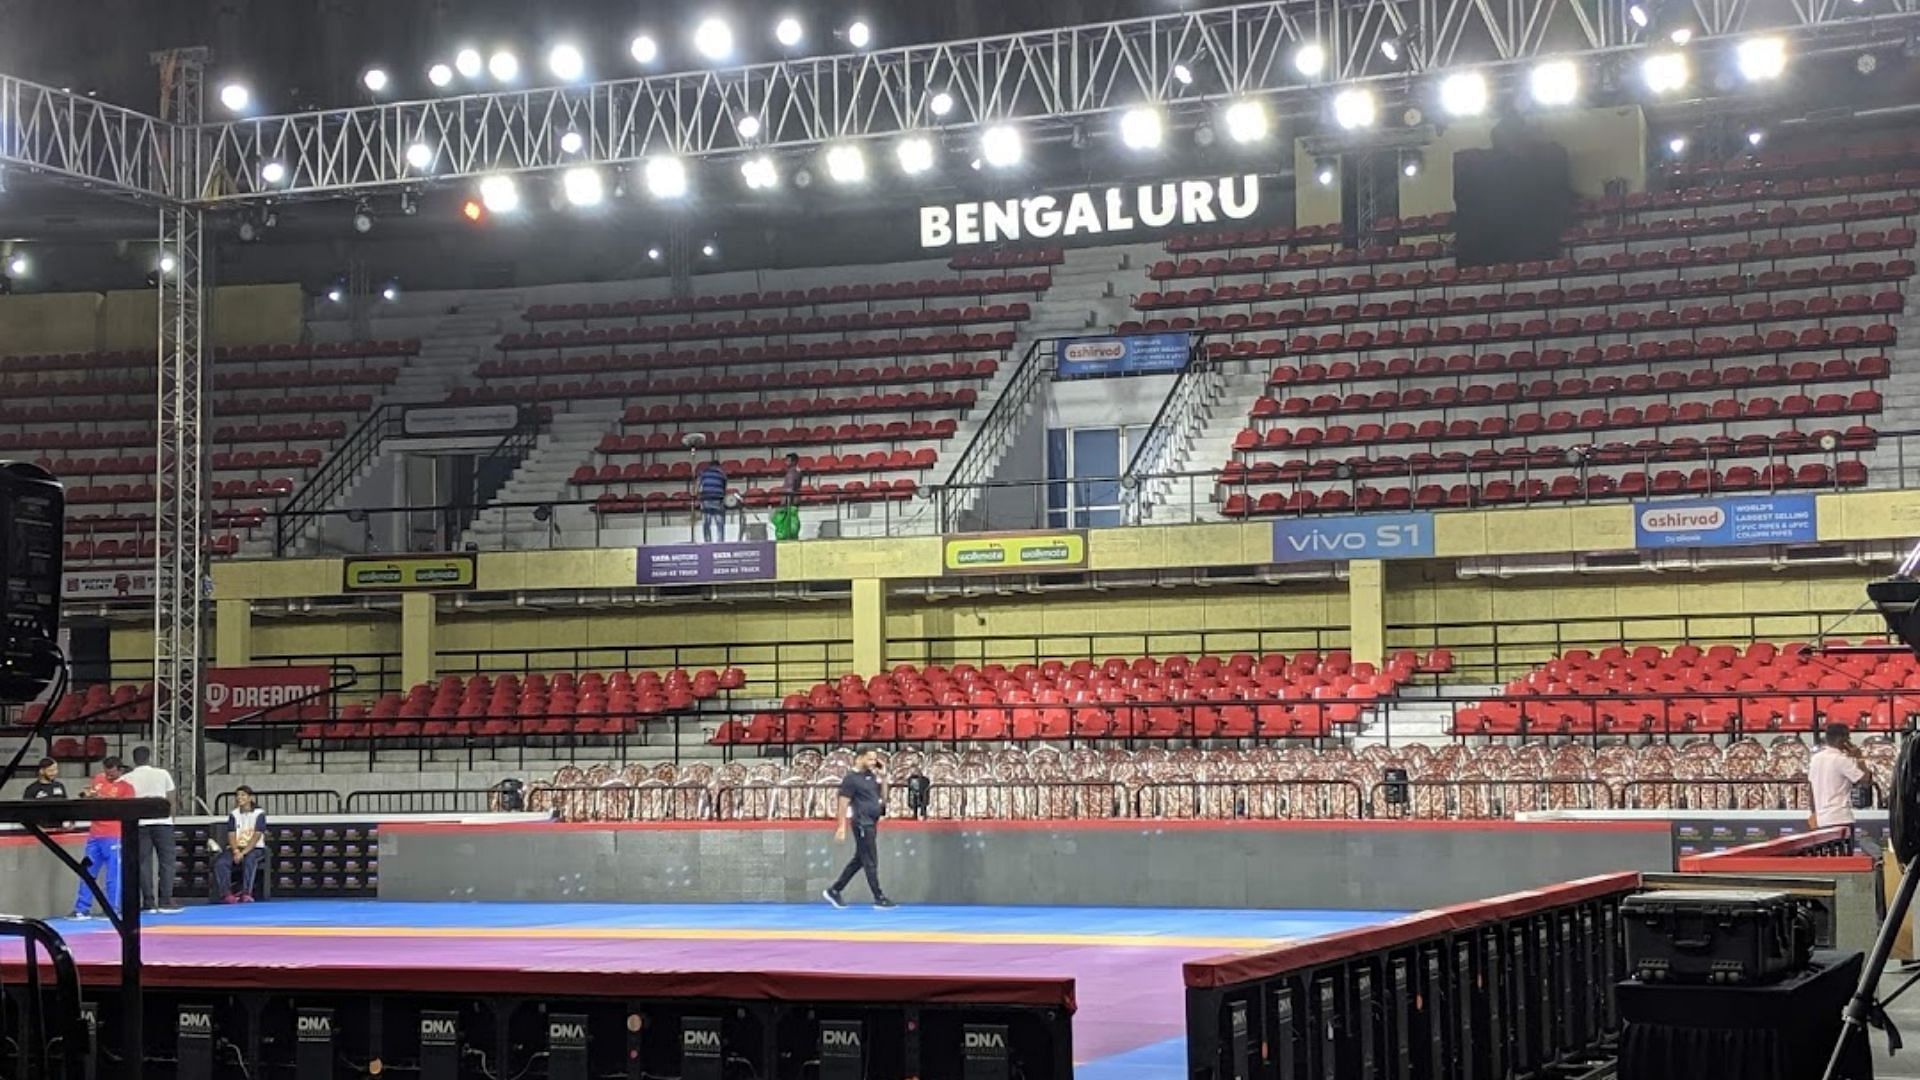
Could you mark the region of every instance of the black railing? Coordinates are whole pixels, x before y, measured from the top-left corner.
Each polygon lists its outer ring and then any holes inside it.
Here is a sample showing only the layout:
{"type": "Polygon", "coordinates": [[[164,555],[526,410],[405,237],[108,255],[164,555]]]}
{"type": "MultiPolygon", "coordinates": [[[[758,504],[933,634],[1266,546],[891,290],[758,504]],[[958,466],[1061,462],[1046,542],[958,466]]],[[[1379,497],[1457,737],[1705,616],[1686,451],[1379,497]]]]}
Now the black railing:
{"type": "MultiPolygon", "coordinates": [[[[256,804],[273,816],[287,816],[334,815],[344,812],[344,800],[337,791],[322,789],[295,789],[267,790],[255,790],[256,804]]],[[[224,792],[214,799],[215,814],[225,814],[237,804],[235,792],[224,792]]]]}
{"type": "MultiPolygon", "coordinates": [[[[1149,508],[1145,504],[1148,480],[1168,474],[1174,465],[1176,441],[1183,434],[1189,442],[1208,419],[1201,411],[1217,397],[1223,384],[1223,362],[1207,358],[1204,345],[1207,334],[1201,333],[1192,337],[1186,363],[1178,374],[1123,473],[1122,485],[1125,490],[1123,523],[1133,525],[1144,523],[1149,508]]],[[[1209,490],[1207,503],[1214,501],[1209,490]]]]}
{"type": "MultiPolygon", "coordinates": [[[[1024,419],[1035,390],[1054,367],[1058,339],[1039,339],[1030,345],[1011,375],[1003,391],[994,402],[948,476],[948,486],[963,489],[986,481],[992,472],[1003,446],[1024,419]]],[[[966,500],[950,496],[945,487],[934,491],[939,531],[959,532],[968,505],[966,500]]]]}
{"type": "Polygon", "coordinates": [[[357,480],[363,468],[376,458],[385,439],[401,430],[405,406],[389,404],[377,407],[354,433],[330,454],[326,462],[301,489],[279,507],[275,514],[275,554],[285,557],[298,539],[307,522],[325,513],[357,480]]]}

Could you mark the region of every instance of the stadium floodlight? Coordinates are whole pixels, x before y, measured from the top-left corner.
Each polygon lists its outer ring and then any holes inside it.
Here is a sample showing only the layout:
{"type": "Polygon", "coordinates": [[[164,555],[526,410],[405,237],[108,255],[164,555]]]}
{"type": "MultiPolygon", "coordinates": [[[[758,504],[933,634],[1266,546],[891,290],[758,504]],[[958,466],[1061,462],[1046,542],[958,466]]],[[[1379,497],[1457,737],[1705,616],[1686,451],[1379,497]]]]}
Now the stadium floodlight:
{"type": "Polygon", "coordinates": [[[694,32],[694,42],[696,50],[707,59],[718,61],[726,59],[733,52],[733,35],[729,24],[717,16],[709,16],[700,21],[694,32]]]}
{"type": "Polygon", "coordinates": [[[951,94],[945,91],[941,91],[934,94],[929,101],[929,106],[934,115],[943,117],[949,114],[954,106],[954,100],[951,94]]]}
{"type": "Polygon", "coordinates": [[[660,199],[676,199],[686,195],[688,188],[688,176],[684,162],[676,156],[660,156],[648,159],[643,170],[648,191],[654,197],[660,199]]]}
{"type": "Polygon", "coordinates": [[[908,176],[919,175],[931,170],[934,164],[934,148],[931,140],[925,136],[911,135],[900,140],[895,149],[897,161],[902,172],[908,176]]]}
{"type": "Polygon", "coordinates": [[[267,161],[260,166],[260,179],[263,184],[272,185],[279,185],[287,179],[287,170],[284,164],[278,161],[267,161]]]}
{"type": "Polygon", "coordinates": [[[856,20],[847,26],[844,36],[849,46],[855,49],[865,49],[870,45],[872,38],[870,25],[863,20],[856,20]]]}
{"type": "Polygon", "coordinates": [[[519,75],[519,61],[516,55],[509,50],[502,49],[493,53],[488,59],[488,73],[497,81],[503,83],[514,81],[519,75]]]}
{"type": "Polygon", "coordinates": [[[1787,50],[1784,38],[1772,35],[1746,39],[1740,42],[1736,49],[1737,62],[1740,73],[1749,82],[1767,81],[1779,78],[1784,72],[1787,62],[1787,50]]]}
{"type": "Polygon", "coordinates": [[[356,203],[351,220],[352,227],[356,233],[365,235],[374,229],[375,221],[370,204],[364,199],[356,203]]]}
{"type": "Polygon", "coordinates": [[[739,118],[735,125],[737,135],[744,141],[749,141],[758,137],[762,130],[762,122],[757,116],[749,114],[739,118]]]}
{"type": "Polygon", "coordinates": [[[747,159],[742,162],[740,169],[746,187],[751,190],[769,190],[778,186],[779,178],[776,163],[769,155],[761,154],[747,159]]]}
{"type": "Polygon", "coordinates": [[[1333,103],[1336,122],[1342,129],[1351,130],[1370,127],[1375,123],[1377,112],[1376,102],[1371,90],[1364,88],[1351,88],[1336,95],[1333,103]]]}
{"type": "Polygon", "coordinates": [[[560,137],[559,145],[562,152],[570,155],[579,153],[584,148],[584,138],[578,131],[570,129],[560,137]]]}
{"type": "Polygon", "coordinates": [[[1579,70],[1574,61],[1565,59],[1543,61],[1533,68],[1529,77],[1531,95],[1536,104],[1543,106],[1562,106],[1570,104],[1577,98],[1579,90],[1579,70]]]}
{"type": "Polygon", "coordinates": [[[800,44],[804,35],[802,24],[796,17],[789,15],[778,20],[775,29],[775,37],[777,42],[785,48],[794,48],[800,44]]]}
{"type": "Polygon", "coordinates": [[[1300,75],[1309,78],[1318,77],[1325,69],[1327,56],[1324,47],[1316,42],[1307,42],[1295,51],[1293,58],[1293,66],[1300,75]]]}
{"type": "Polygon", "coordinates": [[[454,67],[461,76],[468,79],[473,79],[478,77],[484,69],[484,61],[478,50],[473,48],[463,48],[457,52],[454,63],[454,67]]]}
{"type": "Polygon", "coordinates": [[[519,208],[520,198],[517,183],[511,175],[493,174],[482,178],[479,183],[479,192],[483,206],[488,212],[498,214],[513,212],[519,208]]]}
{"type": "Polygon", "coordinates": [[[1440,87],[1440,97],[1443,110],[1453,117],[1468,117],[1480,115],[1486,111],[1489,101],[1489,88],[1485,75],[1476,71],[1464,71],[1451,74],[1444,78],[1440,87]]]}
{"type": "Polygon", "coordinates": [[[585,59],[579,48],[571,43],[561,43],[553,47],[549,52],[547,59],[548,68],[552,75],[564,82],[572,82],[581,79],[585,72],[585,59]]]}
{"type": "Polygon", "coordinates": [[[1389,63],[1397,63],[1401,55],[1401,46],[1398,37],[1388,36],[1380,40],[1378,47],[1381,54],[1389,63]]]}
{"type": "Polygon", "coordinates": [[[604,199],[604,182],[600,170],[590,166],[578,166],[567,170],[563,175],[562,185],[566,199],[572,206],[585,208],[599,205],[604,199]]]}
{"type": "Polygon", "coordinates": [[[829,147],[824,155],[828,176],[837,183],[848,184],[863,182],[867,175],[865,154],[857,144],[846,143],[829,147]]]}
{"type": "Polygon", "coordinates": [[[1023,139],[1018,129],[1010,125],[1002,124],[987,129],[981,137],[981,149],[985,164],[998,168],[1006,168],[1019,164],[1024,155],[1023,139]]]}
{"type": "Polygon", "coordinates": [[[27,256],[23,254],[14,254],[7,264],[9,274],[14,277],[25,277],[29,272],[31,267],[27,256]]]}
{"type": "MultiPolygon", "coordinates": [[[[344,302],[346,294],[344,289],[337,285],[330,287],[326,295],[329,301],[336,304],[344,302]]],[[[163,259],[163,271],[165,270],[164,261],[163,259]]]]}
{"type": "Polygon", "coordinates": [[[1669,32],[1669,41],[1676,46],[1684,46],[1692,40],[1693,32],[1692,27],[1678,26],[1669,32]]]}
{"type": "Polygon", "coordinates": [[[1685,55],[1677,52],[1664,52],[1651,55],[1643,59],[1641,72],[1643,82],[1648,90],[1655,94],[1664,94],[1678,91],[1686,86],[1690,77],[1690,69],[1685,55]]]}
{"type": "Polygon", "coordinates": [[[390,282],[383,287],[381,294],[384,301],[393,302],[397,300],[399,295],[397,284],[390,282]]]}
{"type": "Polygon", "coordinates": [[[1338,177],[1338,170],[1337,161],[1330,157],[1321,157],[1316,159],[1315,168],[1315,180],[1320,187],[1331,187],[1338,177]]]}
{"type": "Polygon", "coordinates": [[[1746,140],[1751,147],[1758,147],[1764,142],[1765,134],[1763,130],[1759,129],[1754,129],[1747,132],[1746,136],[1746,140]]]}
{"type": "Polygon", "coordinates": [[[405,156],[408,166],[418,171],[424,171],[431,167],[433,159],[433,148],[425,142],[414,142],[408,146],[405,156]]]}
{"type": "Polygon", "coordinates": [[[1175,81],[1184,86],[1190,86],[1194,80],[1194,75],[1190,66],[1185,63],[1176,63],[1172,69],[1172,75],[1175,81]]]}
{"type": "Polygon", "coordinates": [[[389,84],[389,75],[383,68],[375,67],[363,72],[362,83],[369,92],[376,94],[383,93],[389,84]]]}
{"type": "Polygon", "coordinates": [[[251,103],[251,95],[249,89],[243,84],[236,82],[230,82],[222,86],[218,96],[222,104],[228,111],[236,114],[246,111],[251,103]]]}
{"type": "Polygon", "coordinates": [[[1639,29],[1646,29],[1650,24],[1651,19],[1648,10],[1643,4],[1636,3],[1629,6],[1628,11],[1629,18],[1639,29]]]}
{"type": "Polygon", "coordinates": [[[655,262],[659,262],[663,257],[663,251],[657,246],[650,246],[646,253],[649,260],[655,262]]]}
{"type": "Polygon", "coordinates": [[[632,38],[629,47],[629,54],[636,63],[643,65],[652,64],[658,57],[659,52],[658,45],[654,38],[646,34],[639,34],[632,38]]]}
{"type": "Polygon", "coordinates": [[[175,257],[170,253],[162,253],[158,260],[157,266],[160,273],[170,275],[177,269],[177,263],[175,257]]]}
{"type": "Polygon", "coordinates": [[[715,242],[710,240],[703,243],[701,249],[701,253],[704,257],[711,258],[717,256],[718,250],[715,242]]]}
{"type": "Polygon", "coordinates": [[[1247,144],[1259,142],[1267,138],[1270,132],[1270,116],[1265,104],[1260,100],[1248,98],[1235,102],[1224,111],[1224,123],[1230,138],[1236,143],[1247,144]]]}
{"type": "Polygon", "coordinates": [[[1121,116],[1120,129],[1123,144],[1132,150],[1150,150],[1160,146],[1164,136],[1164,125],[1161,113],[1157,108],[1141,106],[1126,110],[1121,116]]]}
{"type": "Polygon", "coordinates": [[[1400,160],[1401,173],[1408,178],[1413,178],[1419,175],[1424,165],[1424,156],[1421,150],[1415,149],[1401,151],[1400,160]]]}
{"type": "Polygon", "coordinates": [[[463,204],[461,211],[464,217],[470,222],[479,223],[484,216],[485,212],[482,204],[474,199],[466,199],[463,204]]]}
{"type": "Polygon", "coordinates": [[[427,74],[429,82],[436,88],[444,88],[452,82],[454,75],[453,67],[443,62],[435,62],[428,70],[427,74]]]}
{"type": "Polygon", "coordinates": [[[1670,154],[1677,157],[1684,153],[1687,147],[1688,143],[1687,139],[1683,136],[1675,136],[1670,138],[1667,143],[1667,148],[1670,154]]]}

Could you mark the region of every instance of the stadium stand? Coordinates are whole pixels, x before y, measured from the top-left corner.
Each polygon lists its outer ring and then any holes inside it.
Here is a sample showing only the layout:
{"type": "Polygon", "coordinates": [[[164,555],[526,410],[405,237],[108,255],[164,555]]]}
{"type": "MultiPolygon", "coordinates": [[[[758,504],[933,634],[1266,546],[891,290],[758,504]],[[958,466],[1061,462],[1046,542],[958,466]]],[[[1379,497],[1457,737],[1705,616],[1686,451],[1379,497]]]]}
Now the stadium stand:
{"type": "Polygon", "coordinates": [[[1550,501],[1865,486],[1907,279],[1912,275],[1920,147],[1903,135],[1850,150],[1788,151],[1727,172],[1688,170],[1674,190],[1589,201],[1559,260],[1456,268],[1447,255],[1448,215],[1379,222],[1365,244],[1347,247],[1327,229],[1272,227],[1177,238],[1148,272],[1157,286],[1134,297],[1142,318],[1120,324],[1119,331],[1189,330],[1206,333],[1209,357],[1239,366],[1229,391],[1243,421],[1222,419],[1194,440],[1190,468],[1221,470],[1211,505],[1191,508],[1200,517],[1508,505],[1550,501]],[[1860,171],[1801,179],[1810,169],[1848,165],[1860,171]]]}

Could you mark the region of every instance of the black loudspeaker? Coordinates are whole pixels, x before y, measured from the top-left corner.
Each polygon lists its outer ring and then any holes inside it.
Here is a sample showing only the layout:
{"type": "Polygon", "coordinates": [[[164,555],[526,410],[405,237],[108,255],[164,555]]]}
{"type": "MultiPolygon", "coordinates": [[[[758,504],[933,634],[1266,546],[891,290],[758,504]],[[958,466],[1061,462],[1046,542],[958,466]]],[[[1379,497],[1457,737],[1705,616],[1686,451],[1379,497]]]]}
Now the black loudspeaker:
{"type": "Polygon", "coordinates": [[[1409,773],[1407,769],[1396,767],[1383,770],[1384,799],[1387,804],[1394,806],[1405,805],[1409,800],[1409,773]]]}
{"type": "Polygon", "coordinates": [[[1897,860],[1904,866],[1920,856],[1920,736],[1910,736],[1903,740],[1893,773],[1889,798],[1889,820],[1892,846],[1897,860]]]}
{"type": "Polygon", "coordinates": [[[1562,251],[1562,233],[1569,221],[1573,200],[1569,159],[1564,146],[1530,136],[1525,130],[1496,129],[1493,149],[1459,151],[1454,156],[1455,258],[1458,265],[1469,266],[1556,258],[1562,251]]]}
{"type": "Polygon", "coordinates": [[[62,661],[57,641],[62,585],[64,490],[49,472],[29,463],[0,462],[0,575],[0,676],[0,704],[25,704],[38,698],[56,678],[62,661]]]}

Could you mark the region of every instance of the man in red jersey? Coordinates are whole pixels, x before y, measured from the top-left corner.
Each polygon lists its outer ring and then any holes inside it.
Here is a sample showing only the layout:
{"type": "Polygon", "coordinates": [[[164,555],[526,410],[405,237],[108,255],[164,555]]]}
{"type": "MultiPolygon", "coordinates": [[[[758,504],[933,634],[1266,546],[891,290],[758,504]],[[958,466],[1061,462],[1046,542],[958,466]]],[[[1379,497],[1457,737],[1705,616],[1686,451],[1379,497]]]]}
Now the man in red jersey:
{"type": "MultiPolygon", "coordinates": [[[[109,906],[119,903],[122,848],[121,823],[114,820],[94,820],[90,825],[85,850],[85,866],[88,873],[100,884],[109,906]]],[[[109,756],[102,763],[101,770],[81,794],[81,798],[128,799],[135,797],[133,788],[121,779],[122,763],[120,758],[109,756]]],[[[73,917],[82,921],[91,917],[93,897],[86,881],[82,881],[77,892],[73,917]]]]}

